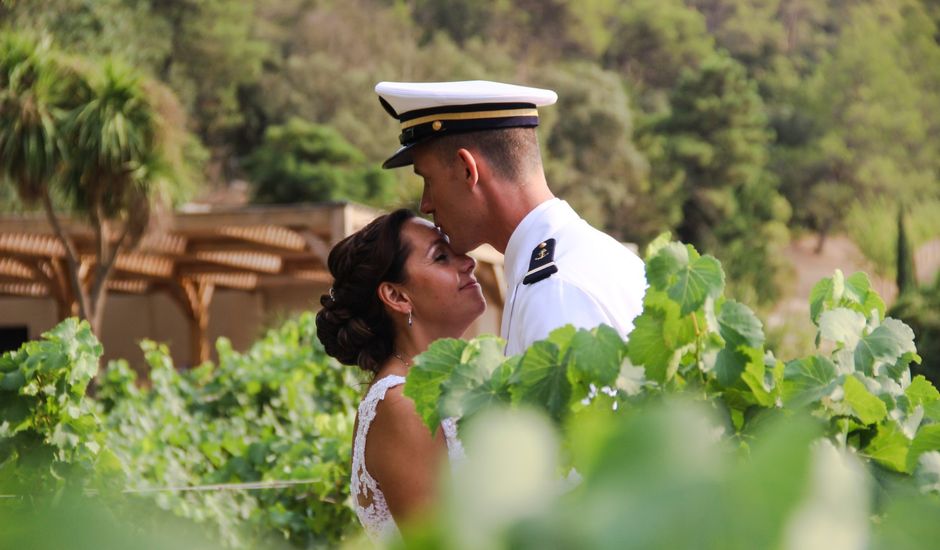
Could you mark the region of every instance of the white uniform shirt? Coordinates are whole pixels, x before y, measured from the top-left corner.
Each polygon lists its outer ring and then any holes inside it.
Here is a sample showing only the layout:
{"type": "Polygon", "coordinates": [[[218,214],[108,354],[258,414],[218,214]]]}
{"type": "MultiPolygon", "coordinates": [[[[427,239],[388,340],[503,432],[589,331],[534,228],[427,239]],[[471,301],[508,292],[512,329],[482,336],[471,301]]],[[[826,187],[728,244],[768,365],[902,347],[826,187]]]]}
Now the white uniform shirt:
{"type": "Polygon", "coordinates": [[[569,324],[579,328],[592,328],[605,323],[625,336],[633,329],[633,319],[642,312],[642,301],[646,290],[645,265],[639,257],[619,242],[588,224],[564,201],[555,198],[541,204],[527,214],[511,235],[505,254],[505,267],[508,299],[502,315],[501,336],[507,340],[506,355],[519,354],[535,341],[543,339],[554,329],[569,324]],[[528,285],[523,284],[533,251],[539,244],[551,238],[555,239],[554,262],[559,271],[546,278],[528,285]]]}

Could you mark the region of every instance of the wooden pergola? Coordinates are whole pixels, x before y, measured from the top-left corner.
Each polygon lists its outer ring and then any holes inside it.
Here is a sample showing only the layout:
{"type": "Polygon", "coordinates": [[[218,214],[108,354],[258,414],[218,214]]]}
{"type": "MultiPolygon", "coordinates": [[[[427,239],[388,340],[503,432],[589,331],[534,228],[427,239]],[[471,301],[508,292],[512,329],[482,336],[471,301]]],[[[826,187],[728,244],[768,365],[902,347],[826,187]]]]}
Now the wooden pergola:
{"type": "MultiPolygon", "coordinates": [[[[119,255],[107,287],[109,293],[144,294],[166,291],[179,306],[190,323],[193,365],[208,360],[210,351],[208,335],[209,308],[215,289],[225,288],[249,291],[271,286],[325,284],[332,282],[325,263],[330,249],[337,242],[365,225],[381,212],[361,205],[340,202],[290,206],[255,206],[197,212],[177,212],[163,223],[161,230],[148,232],[134,250],[119,255]]],[[[77,303],[65,268],[65,249],[43,216],[7,216],[0,218],[0,296],[50,298],[55,301],[60,320],[77,313],[77,303]]],[[[502,256],[492,248],[484,247],[473,252],[479,262],[477,274],[491,307],[503,306],[502,256]]],[[[90,227],[76,220],[64,219],[63,228],[73,240],[81,258],[80,278],[85,283],[95,267],[94,236],[90,227]]]]}

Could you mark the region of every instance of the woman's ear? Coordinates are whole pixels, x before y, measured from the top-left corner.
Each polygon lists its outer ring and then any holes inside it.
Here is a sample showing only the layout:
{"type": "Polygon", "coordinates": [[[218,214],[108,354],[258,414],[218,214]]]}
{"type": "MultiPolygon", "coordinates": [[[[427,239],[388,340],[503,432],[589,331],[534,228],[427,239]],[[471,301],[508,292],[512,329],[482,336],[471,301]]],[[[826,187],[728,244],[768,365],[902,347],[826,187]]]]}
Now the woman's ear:
{"type": "Polygon", "coordinates": [[[467,185],[468,189],[472,189],[477,183],[480,177],[478,159],[468,150],[464,148],[459,148],[457,153],[463,173],[461,175],[461,180],[467,185]]]}
{"type": "Polygon", "coordinates": [[[410,298],[404,290],[399,285],[385,281],[379,284],[377,292],[379,298],[391,311],[406,315],[413,311],[413,307],[410,298]]]}

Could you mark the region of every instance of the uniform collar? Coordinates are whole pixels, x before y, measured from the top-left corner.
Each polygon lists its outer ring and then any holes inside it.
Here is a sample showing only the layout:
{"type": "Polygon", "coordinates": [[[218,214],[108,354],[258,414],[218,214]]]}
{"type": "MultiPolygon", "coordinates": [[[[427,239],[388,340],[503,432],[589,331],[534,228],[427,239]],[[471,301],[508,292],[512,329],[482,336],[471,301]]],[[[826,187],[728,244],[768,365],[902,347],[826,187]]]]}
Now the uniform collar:
{"type": "Polygon", "coordinates": [[[578,217],[568,203],[558,198],[552,198],[540,204],[530,211],[516,227],[509,239],[504,257],[504,266],[508,288],[511,289],[523,276],[527,270],[531,251],[541,242],[550,237],[561,227],[578,217]]]}

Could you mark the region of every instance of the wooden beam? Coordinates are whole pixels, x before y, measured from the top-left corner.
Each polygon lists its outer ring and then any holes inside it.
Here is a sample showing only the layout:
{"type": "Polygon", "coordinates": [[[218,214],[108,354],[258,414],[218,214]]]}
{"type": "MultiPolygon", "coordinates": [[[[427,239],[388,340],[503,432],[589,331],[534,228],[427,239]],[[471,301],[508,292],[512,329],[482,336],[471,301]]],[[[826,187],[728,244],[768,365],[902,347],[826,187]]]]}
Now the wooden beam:
{"type": "Polygon", "coordinates": [[[193,254],[194,258],[200,261],[250,270],[269,273],[276,273],[281,270],[282,260],[279,255],[259,252],[228,252],[200,251],[193,254]]]}
{"type": "Polygon", "coordinates": [[[115,262],[115,269],[129,273],[133,273],[155,277],[171,277],[173,273],[174,263],[172,259],[162,256],[130,252],[132,253],[119,254],[115,262]]]}
{"type": "Polygon", "coordinates": [[[176,255],[182,255],[186,253],[187,239],[181,236],[168,233],[159,233],[153,232],[144,236],[138,246],[138,251],[161,254],[176,255]]]}
{"type": "Polygon", "coordinates": [[[0,252],[7,252],[15,254],[31,256],[58,257],[64,257],[65,253],[64,247],[58,239],[52,236],[23,233],[0,233],[0,252]]]}
{"type": "Polygon", "coordinates": [[[107,290],[110,291],[131,294],[146,294],[150,287],[150,282],[145,280],[109,279],[107,283],[107,290]]]}
{"type": "Polygon", "coordinates": [[[263,226],[223,226],[218,231],[220,235],[234,238],[271,247],[289,250],[303,250],[306,244],[304,238],[296,232],[284,227],[271,225],[263,226]]]}
{"type": "Polygon", "coordinates": [[[21,279],[33,279],[34,275],[33,271],[28,266],[22,262],[13,258],[0,258],[0,275],[9,277],[13,277],[21,279]]]}
{"type": "Polygon", "coordinates": [[[49,291],[47,287],[40,283],[18,282],[0,282],[0,295],[23,297],[45,297],[49,295],[49,291]]]}
{"type": "Polygon", "coordinates": [[[232,273],[228,274],[218,273],[206,274],[194,275],[193,279],[204,284],[210,284],[221,287],[245,290],[252,290],[257,287],[259,278],[257,274],[251,273],[232,273]]]}
{"type": "Polygon", "coordinates": [[[239,253],[240,252],[272,254],[282,257],[292,258],[315,257],[314,253],[305,246],[297,250],[272,247],[272,246],[254,242],[235,240],[230,237],[217,236],[203,236],[191,238],[184,254],[169,256],[171,257],[184,258],[193,256],[197,253],[206,251],[239,253]]]}

